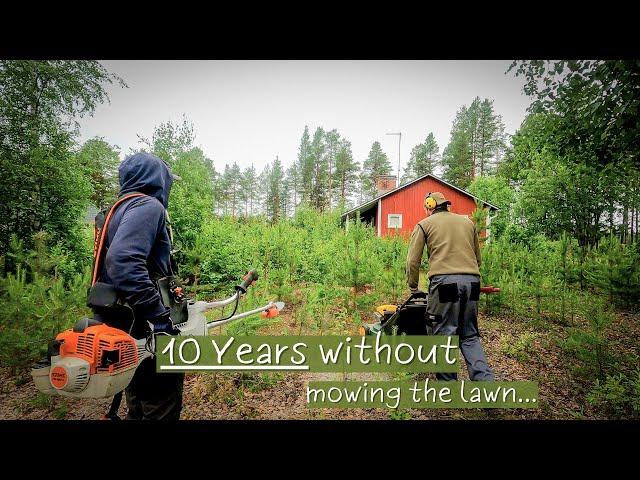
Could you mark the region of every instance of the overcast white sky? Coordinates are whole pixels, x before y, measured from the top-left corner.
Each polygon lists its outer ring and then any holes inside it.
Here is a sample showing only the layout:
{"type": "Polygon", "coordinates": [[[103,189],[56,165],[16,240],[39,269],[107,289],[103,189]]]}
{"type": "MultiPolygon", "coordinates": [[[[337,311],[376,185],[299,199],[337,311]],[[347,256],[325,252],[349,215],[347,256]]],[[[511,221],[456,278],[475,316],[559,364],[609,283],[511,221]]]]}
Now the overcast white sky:
{"type": "Polygon", "coordinates": [[[505,73],[511,61],[458,61],[102,61],[106,68],[122,77],[129,86],[125,89],[115,86],[109,88],[111,102],[98,107],[94,115],[81,120],[81,141],[98,136],[120,147],[123,156],[139,146],[137,134],[150,138],[155,126],[166,120],[179,121],[184,113],[195,124],[196,142],[214,162],[218,172],[228,163],[238,162],[243,168],[252,164],[259,170],[278,155],[286,167],[295,160],[304,126],[308,124],[311,134],[319,125],[327,130],[336,128],[341,135],[351,141],[355,160],[363,162],[373,142],[379,140],[396,171],[398,159],[398,137],[384,135],[388,132],[402,132],[401,160],[403,169],[412,147],[424,140],[429,131],[433,132],[442,152],[449,141],[451,125],[457,110],[477,97],[494,99],[495,110],[502,116],[508,133],[513,134],[524,119],[529,101],[521,92],[523,80],[505,73]]]}

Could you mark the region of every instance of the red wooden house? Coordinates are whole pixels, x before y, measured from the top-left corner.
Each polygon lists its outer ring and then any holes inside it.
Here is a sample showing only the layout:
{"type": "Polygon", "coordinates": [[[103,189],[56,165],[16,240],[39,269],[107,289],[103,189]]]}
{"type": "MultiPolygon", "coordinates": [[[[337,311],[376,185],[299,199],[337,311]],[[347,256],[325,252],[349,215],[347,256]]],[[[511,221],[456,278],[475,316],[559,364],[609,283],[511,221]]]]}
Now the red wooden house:
{"type": "Polygon", "coordinates": [[[383,176],[378,178],[377,183],[378,195],[373,199],[346,212],[342,216],[343,222],[354,219],[356,215],[360,215],[361,220],[371,224],[376,228],[378,236],[393,236],[398,234],[408,238],[415,225],[425,217],[423,205],[424,199],[427,193],[439,191],[451,202],[451,212],[470,216],[476,209],[476,201],[480,202],[488,210],[486,229],[488,233],[492,213],[499,210],[496,206],[476,198],[468,192],[452,185],[431,174],[427,174],[396,188],[396,176],[383,176]]]}

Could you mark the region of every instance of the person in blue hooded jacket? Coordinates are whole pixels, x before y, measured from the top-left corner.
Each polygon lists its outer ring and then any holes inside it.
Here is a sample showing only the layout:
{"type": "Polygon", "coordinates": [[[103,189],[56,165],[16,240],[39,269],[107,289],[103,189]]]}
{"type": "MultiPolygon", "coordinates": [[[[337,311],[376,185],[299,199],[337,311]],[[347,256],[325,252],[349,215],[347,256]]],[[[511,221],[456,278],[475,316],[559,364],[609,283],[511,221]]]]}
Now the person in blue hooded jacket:
{"type": "MultiPolygon", "coordinates": [[[[104,244],[106,251],[98,281],[113,285],[121,301],[127,304],[133,312],[134,324],[130,331],[134,338],[142,338],[150,332],[176,334],[170,316],[170,310],[163,303],[157,283],[158,279],[172,275],[174,268],[171,256],[171,241],[166,212],[170,190],[175,177],[165,162],[152,154],[141,152],[126,158],[119,167],[120,198],[132,193],[141,193],[145,195],[125,200],[114,212],[105,235],[104,244]]],[[[181,413],[184,373],[156,373],[154,359],[148,358],[141,363],[125,392],[128,410],[127,419],[178,420],[181,413]]],[[[108,324],[112,323],[107,312],[94,312],[94,317],[108,324]]]]}

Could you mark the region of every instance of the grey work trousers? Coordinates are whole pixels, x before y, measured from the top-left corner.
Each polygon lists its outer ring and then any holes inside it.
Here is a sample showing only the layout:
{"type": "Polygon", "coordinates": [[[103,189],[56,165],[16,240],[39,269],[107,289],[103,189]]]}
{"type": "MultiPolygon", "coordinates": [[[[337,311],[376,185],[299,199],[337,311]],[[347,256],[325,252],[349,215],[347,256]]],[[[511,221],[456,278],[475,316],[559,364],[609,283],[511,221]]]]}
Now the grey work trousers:
{"type": "MultiPolygon", "coordinates": [[[[431,277],[429,285],[427,320],[432,329],[433,335],[458,335],[460,340],[460,347],[466,363],[470,379],[475,380],[490,381],[494,380],[494,373],[489,367],[480,340],[477,319],[480,279],[477,275],[456,274],[454,275],[435,275],[431,277]]],[[[457,380],[457,373],[437,373],[435,377],[439,380],[457,380]]]]}

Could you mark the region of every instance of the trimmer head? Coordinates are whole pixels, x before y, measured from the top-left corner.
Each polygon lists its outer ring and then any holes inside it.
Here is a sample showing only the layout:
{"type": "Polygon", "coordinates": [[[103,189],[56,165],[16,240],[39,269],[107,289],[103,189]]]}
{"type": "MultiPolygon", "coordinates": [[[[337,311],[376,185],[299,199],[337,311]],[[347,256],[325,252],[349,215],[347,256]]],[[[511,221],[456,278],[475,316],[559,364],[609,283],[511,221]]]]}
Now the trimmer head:
{"type": "Polygon", "coordinates": [[[279,312],[283,309],[285,305],[284,302],[275,302],[271,308],[262,312],[261,315],[262,318],[273,318],[279,315],[279,312]]]}

